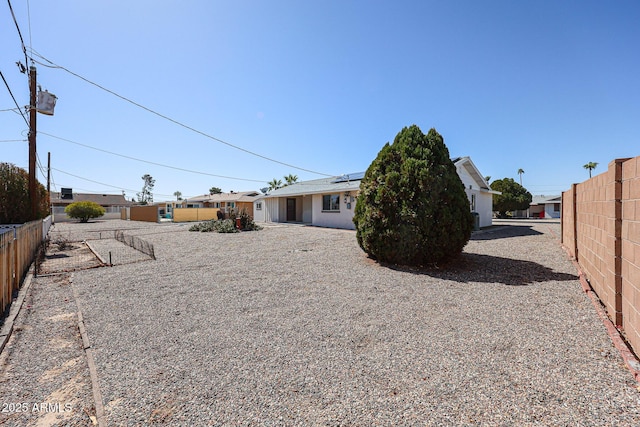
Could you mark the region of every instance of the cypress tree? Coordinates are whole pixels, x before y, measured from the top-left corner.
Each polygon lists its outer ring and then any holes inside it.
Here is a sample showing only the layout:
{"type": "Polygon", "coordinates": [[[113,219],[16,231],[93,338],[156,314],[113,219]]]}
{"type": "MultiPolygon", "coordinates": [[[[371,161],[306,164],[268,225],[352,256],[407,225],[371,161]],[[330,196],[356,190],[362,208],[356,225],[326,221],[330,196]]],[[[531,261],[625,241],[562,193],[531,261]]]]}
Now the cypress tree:
{"type": "Polygon", "coordinates": [[[366,172],[362,181],[353,219],[358,243],[369,256],[381,262],[404,265],[419,266],[437,263],[458,256],[470,238],[473,225],[473,219],[463,184],[450,157],[442,136],[433,128],[425,136],[416,124],[401,130],[395,138],[393,144],[386,143],[366,172]]]}

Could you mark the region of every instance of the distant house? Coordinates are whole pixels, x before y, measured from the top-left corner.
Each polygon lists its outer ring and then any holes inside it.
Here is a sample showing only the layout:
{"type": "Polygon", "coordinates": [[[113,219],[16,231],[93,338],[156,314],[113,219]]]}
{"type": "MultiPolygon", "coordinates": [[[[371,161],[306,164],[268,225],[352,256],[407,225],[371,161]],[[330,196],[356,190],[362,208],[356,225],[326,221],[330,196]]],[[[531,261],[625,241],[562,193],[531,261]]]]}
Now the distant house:
{"type": "Polygon", "coordinates": [[[105,209],[105,215],[100,219],[120,219],[120,210],[131,206],[135,203],[126,200],[123,194],[105,194],[83,193],[74,193],[72,189],[62,188],[60,192],[50,192],[50,199],[54,222],[60,222],[70,220],[64,211],[67,206],[75,202],[89,201],[94,202],[101,206],[105,209]]]}
{"type": "MultiPolygon", "coordinates": [[[[254,202],[254,220],[258,222],[294,222],[332,228],[354,229],[353,219],[355,206],[360,189],[360,183],[364,175],[364,171],[343,176],[326,178],[295,183],[270,192],[266,195],[257,197],[254,202]]],[[[477,169],[469,157],[460,157],[453,160],[468,197],[471,211],[479,213],[479,226],[483,227],[492,225],[492,196],[499,193],[492,191],[484,178],[477,169]]]]}
{"type": "Polygon", "coordinates": [[[260,193],[253,191],[235,192],[233,191],[228,193],[210,194],[192,197],[178,202],[166,202],[172,205],[170,208],[167,204],[168,214],[172,207],[185,208],[218,208],[226,215],[232,212],[237,213],[244,209],[251,215],[253,215],[254,202],[260,193]]]}
{"type": "Polygon", "coordinates": [[[561,209],[562,195],[547,196],[541,195],[537,195],[533,197],[529,210],[529,217],[544,218],[561,218],[561,209]]]}

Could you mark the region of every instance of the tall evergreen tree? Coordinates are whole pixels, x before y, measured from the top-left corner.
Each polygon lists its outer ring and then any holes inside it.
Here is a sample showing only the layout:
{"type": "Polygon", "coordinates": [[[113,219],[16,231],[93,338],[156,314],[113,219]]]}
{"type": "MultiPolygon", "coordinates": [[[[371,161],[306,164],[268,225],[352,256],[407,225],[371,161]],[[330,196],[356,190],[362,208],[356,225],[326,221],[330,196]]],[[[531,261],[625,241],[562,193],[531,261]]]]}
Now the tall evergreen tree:
{"type": "Polygon", "coordinates": [[[417,125],[402,129],[395,138],[393,144],[386,143],[368,169],[362,181],[353,219],[356,229],[356,237],[361,248],[376,260],[403,265],[423,265],[436,263],[459,255],[469,239],[473,226],[473,219],[463,184],[450,157],[442,136],[433,128],[425,136],[417,125]]]}

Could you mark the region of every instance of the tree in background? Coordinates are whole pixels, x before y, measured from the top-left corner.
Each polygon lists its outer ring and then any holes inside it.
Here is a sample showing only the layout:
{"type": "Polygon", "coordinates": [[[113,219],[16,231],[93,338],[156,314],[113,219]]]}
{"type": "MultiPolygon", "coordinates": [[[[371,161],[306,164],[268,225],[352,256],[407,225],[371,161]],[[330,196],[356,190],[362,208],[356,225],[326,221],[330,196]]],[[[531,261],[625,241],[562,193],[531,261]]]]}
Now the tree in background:
{"type": "Polygon", "coordinates": [[[593,177],[592,176],[592,170],[593,170],[597,167],[598,163],[596,162],[590,162],[582,166],[589,171],[589,178],[593,177]]]}
{"type": "Polygon", "coordinates": [[[273,180],[267,183],[269,186],[268,191],[276,190],[282,187],[282,181],[278,179],[274,178],[273,180]]]}
{"type": "Polygon", "coordinates": [[[222,189],[218,187],[211,187],[209,190],[209,194],[212,195],[216,194],[220,194],[222,193],[222,189]]]}
{"type": "Polygon", "coordinates": [[[105,209],[97,203],[89,201],[82,201],[73,203],[65,207],[65,213],[71,218],[79,219],[81,223],[86,223],[90,219],[95,218],[99,218],[105,214],[105,209]]]}
{"type": "Polygon", "coordinates": [[[519,175],[520,179],[520,185],[522,185],[522,176],[525,172],[522,168],[518,169],[517,174],[519,175]]]}
{"type": "Polygon", "coordinates": [[[290,174],[286,176],[284,176],[284,177],[286,184],[286,185],[290,185],[298,181],[298,177],[299,176],[290,174]]]}
{"type": "Polygon", "coordinates": [[[463,184],[450,157],[442,136],[433,128],[425,136],[417,125],[402,129],[396,136],[392,145],[386,143],[368,169],[362,181],[353,219],[358,243],[369,256],[377,260],[395,264],[420,266],[439,262],[459,255],[470,238],[473,226],[473,218],[463,184]]]}
{"type": "Polygon", "coordinates": [[[176,200],[178,201],[182,200],[182,193],[180,191],[176,191],[172,194],[175,196],[176,196],[176,200]]]}
{"type": "Polygon", "coordinates": [[[517,210],[523,210],[528,208],[532,200],[532,195],[521,185],[511,178],[505,178],[493,181],[491,184],[491,188],[502,193],[499,195],[493,195],[493,211],[498,212],[498,216],[502,218],[507,217],[507,213],[517,210]]]}
{"type": "Polygon", "coordinates": [[[141,193],[137,193],[138,202],[144,205],[151,203],[153,203],[153,196],[152,192],[155,184],[155,180],[149,174],[145,174],[141,179],[143,179],[144,183],[141,193]]]}
{"type": "Polygon", "coordinates": [[[44,218],[49,214],[49,197],[48,193],[43,185],[38,182],[36,186],[38,193],[38,197],[37,218],[32,218],[31,205],[29,194],[29,179],[28,172],[10,163],[0,163],[0,224],[21,224],[32,220],[44,218]]]}

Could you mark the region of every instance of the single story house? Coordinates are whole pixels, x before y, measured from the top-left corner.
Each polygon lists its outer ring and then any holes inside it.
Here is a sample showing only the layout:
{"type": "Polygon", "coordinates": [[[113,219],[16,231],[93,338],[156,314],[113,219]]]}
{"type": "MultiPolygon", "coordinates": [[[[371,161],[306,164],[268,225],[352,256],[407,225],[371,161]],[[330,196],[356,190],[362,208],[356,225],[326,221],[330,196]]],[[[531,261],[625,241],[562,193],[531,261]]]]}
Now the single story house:
{"type": "Polygon", "coordinates": [[[106,194],[84,193],[74,193],[71,188],[61,188],[61,192],[50,192],[50,199],[54,223],[69,220],[64,210],[69,205],[74,202],[89,201],[94,202],[101,206],[105,209],[105,215],[100,219],[120,219],[120,213],[121,209],[129,207],[136,203],[127,200],[123,194],[106,194]]]}
{"type": "Polygon", "coordinates": [[[252,216],[254,208],[254,200],[261,194],[255,191],[236,192],[232,191],[228,193],[209,194],[192,197],[178,201],[158,203],[161,216],[170,215],[173,209],[178,208],[217,208],[227,215],[232,212],[238,212],[244,208],[252,216]]]}
{"type": "MultiPolygon", "coordinates": [[[[254,202],[254,220],[258,222],[294,222],[324,227],[354,229],[353,219],[355,206],[360,189],[360,184],[365,172],[361,172],[342,176],[319,179],[295,183],[270,192],[263,196],[258,196],[254,202]]],[[[468,197],[471,211],[479,213],[479,227],[491,226],[492,222],[492,196],[499,193],[491,190],[487,182],[475,166],[469,157],[460,157],[453,160],[468,197]]]]}
{"type": "Polygon", "coordinates": [[[542,218],[561,218],[561,208],[562,196],[560,195],[549,196],[539,195],[534,195],[529,209],[529,217],[542,218]]]}

